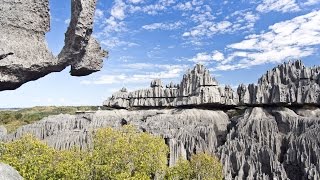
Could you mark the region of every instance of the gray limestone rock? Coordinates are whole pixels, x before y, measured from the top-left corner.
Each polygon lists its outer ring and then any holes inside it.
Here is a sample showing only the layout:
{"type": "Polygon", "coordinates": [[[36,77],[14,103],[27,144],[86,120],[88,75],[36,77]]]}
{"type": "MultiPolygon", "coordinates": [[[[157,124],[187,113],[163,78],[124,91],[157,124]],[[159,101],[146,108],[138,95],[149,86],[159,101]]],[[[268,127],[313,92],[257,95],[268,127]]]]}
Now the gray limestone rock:
{"type": "Polygon", "coordinates": [[[258,84],[250,84],[247,89],[239,85],[238,92],[241,104],[273,105],[271,104],[292,106],[308,104],[314,105],[318,105],[320,101],[319,96],[320,90],[319,81],[320,71],[320,67],[307,67],[302,64],[301,60],[296,60],[298,61],[285,63],[281,64],[265,74],[259,79],[258,84]]]}
{"type": "Polygon", "coordinates": [[[145,110],[133,111],[123,110],[99,111],[90,114],[86,113],[74,115],[62,115],[50,116],[35,123],[20,127],[17,131],[1,138],[5,141],[8,141],[19,138],[25,134],[33,134],[38,138],[45,141],[51,146],[57,149],[68,149],[74,146],[81,148],[81,149],[90,148],[92,144],[92,133],[95,129],[103,127],[111,127],[118,128],[122,126],[123,119],[129,124],[133,125],[142,131],[146,131],[164,138],[170,149],[170,165],[173,165],[180,157],[187,158],[193,153],[204,151],[214,153],[217,147],[223,143],[222,140],[226,135],[229,121],[227,114],[222,111],[214,111],[194,109],[171,109],[169,110],[145,110]]]}
{"type": "Polygon", "coordinates": [[[23,180],[23,179],[16,170],[12,167],[8,165],[1,163],[0,164],[0,180],[23,180]]]}
{"type": "Polygon", "coordinates": [[[311,110],[297,109],[302,114],[307,115],[311,114],[314,116],[302,116],[287,108],[264,108],[257,107],[247,109],[245,113],[234,120],[234,125],[227,136],[226,143],[218,148],[218,155],[220,155],[221,161],[224,166],[224,173],[227,179],[290,179],[294,180],[303,179],[319,179],[320,147],[319,141],[320,139],[319,127],[320,119],[317,115],[320,109],[311,110]]]}
{"type": "Polygon", "coordinates": [[[131,92],[126,92],[124,93],[120,91],[115,93],[107,100],[103,103],[105,106],[117,108],[146,107],[168,107],[191,106],[213,105],[214,106],[220,105],[231,106],[238,104],[238,95],[230,86],[220,87],[218,86],[218,82],[212,77],[207,69],[203,65],[197,64],[193,69],[188,71],[188,73],[184,75],[182,80],[179,85],[175,85],[171,83],[165,86],[164,88],[160,79],[157,79],[152,81],[149,89],[143,89],[131,92]]]}
{"type": "Polygon", "coordinates": [[[259,79],[257,84],[249,84],[248,86],[241,84],[236,91],[229,86],[221,87],[216,80],[212,77],[207,69],[202,65],[197,64],[194,69],[190,70],[184,75],[180,85],[174,85],[171,83],[164,88],[160,79],[154,80],[151,84],[151,88],[147,89],[143,89],[131,92],[127,92],[125,97],[117,92],[104,102],[104,105],[109,107],[120,108],[144,107],[148,108],[161,107],[181,107],[186,106],[211,107],[224,106],[230,108],[230,107],[246,105],[252,106],[273,105],[295,106],[308,105],[318,106],[320,102],[320,67],[305,67],[299,59],[293,63],[289,62],[278,66],[265,74],[259,79]]]}
{"type": "Polygon", "coordinates": [[[71,75],[87,75],[98,70],[102,67],[102,58],[107,55],[105,51],[101,49],[96,40],[91,37],[96,0],[71,0],[72,13],[71,21],[65,39],[65,45],[58,57],[54,57],[48,48],[45,39],[45,34],[50,30],[50,20],[48,0],[41,0],[37,1],[31,0],[3,0],[0,4],[0,27],[0,90],[16,89],[24,83],[40,78],[52,72],[57,72],[61,71],[71,64],[71,75]]]}
{"type": "Polygon", "coordinates": [[[119,128],[125,124],[131,124],[139,129],[162,137],[170,150],[169,165],[174,165],[180,157],[189,158],[192,153],[207,152],[217,155],[220,159],[224,168],[225,179],[290,179],[294,180],[303,179],[318,179],[320,170],[320,109],[316,108],[302,109],[304,108],[292,109],[281,107],[255,108],[247,108],[244,112],[234,116],[230,119],[225,112],[217,110],[185,109],[140,110],[130,111],[122,109],[98,111],[94,113],[81,113],[74,115],[60,115],[50,116],[32,124],[21,127],[15,132],[1,137],[3,141],[9,141],[30,133],[43,140],[56,149],[68,149],[75,146],[84,149],[92,147],[92,136],[96,129],[103,127],[119,128]]]}
{"type": "Polygon", "coordinates": [[[7,130],[4,126],[0,125],[0,137],[3,136],[7,135],[7,130]]]}

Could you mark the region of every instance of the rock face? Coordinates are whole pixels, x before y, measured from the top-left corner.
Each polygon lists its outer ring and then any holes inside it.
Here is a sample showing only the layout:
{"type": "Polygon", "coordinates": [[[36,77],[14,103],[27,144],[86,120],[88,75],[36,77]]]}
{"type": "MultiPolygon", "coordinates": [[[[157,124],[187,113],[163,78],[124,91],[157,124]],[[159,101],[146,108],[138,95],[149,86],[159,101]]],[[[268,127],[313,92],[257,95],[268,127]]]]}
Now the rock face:
{"type": "Polygon", "coordinates": [[[184,75],[182,80],[180,84],[175,84],[171,83],[165,87],[163,87],[161,80],[157,79],[151,82],[151,85],[149,89],[144,89],[131,92],[128,92],[125,88],[115,93],[107,100],[103,103],[105,106],[119,108],[144,107],[170,107],[193,106],[209,105],[213,106],[218,105],[233,106],[238,104],[238,96],[236,92],[229,86],[222,87],[218,86],[218,82],[212,77],[207,69],[203,65],[197,64],[193,70],[189,70],[187,74],[184,75]]]}
{"type": "Polygon", "coordinates": [[[151,88],[131,92],[121,91],[114,94],[109,99],[104,102],[105,106],[117,108],[146,107],[172,107],[195,106],[205,106],[218,107],[225,106],[230,107],[242,105],[255,106],[271,105],[290,106],[296,106],[309,104],[318,106],[320,102],[320,67],[305,67],[299,59],[298,61],[285,63],[269,71],[259,79],[258,84],[240,85],[235,92],[230,86],[220,87],[215,79],[211,77],[209,71],[202,65],[196,65],[193,70],[189,70],[184,76],[179,85],[168,84],[164,89],[160,80],[156,80],[151,83],[151,88]]]}
{"type": "Polygon", "coordinates": [[[56,149],[68,149],[74,146],[82,148],[88,148],[92,146],[92,133],[96,129],[102,127],[110,127],[119,128],[124,124],[131,124],[144,131],[163,137],[170,150],[169,164],[174,165],[179,157],[189,158],[192,153],[205,152],[217,155],[221,160],[224,167],[224,172],[226,179],[290,179],[294,180],[303,179],[320,179],[320,109],[291,109],[284,107],[270,107],[266,108],[258,107],[249,107],[245,112],[231,118],[225,112],[217,110],[187,109],[147,110],[139,110],[133,111],[123,110],[98,111],[94,113],[86,113],[74,115],[58,115],[45,118],[39,122],[21,127],[15,132],[2,137],[3,141],[9,141],[30,133],[43,140],[56,149]]]}
{"type": "Polygon", "coordinates": [[[241,117],[233,119],[236,124],[231,130],[227,136],[225,144],[218,148],[218,153],[224,166],[224,173],[227,179],[290,179],[294,180],[303,179],[319,179],[320,166],[320,150],[319,137],[320,119],[318,115],[319,109],[311,110],[305,110],[301,109],[296,112],[287,108],[264,108],[256,107],[247,109],[245,113],[241,117]],[[309,116],[311,112],[317,116],[313,115],[309,116]],[[303,115],[308,114],[308,116],[303,115]]]}
{"type": "Polygon", "coordinates": [[[4,126],[0,125],[0,137],[3,136],[7,135],[7,130],[4,126]]]}
{"type": "Polygon", "coordinates": [[[281,105],[303,105],[308,104],[315,105],[319,105],[320,101],[319,97],[320,89],[319,85],[320,81],[320,67],[305,67],[300,60],[292,63],[291,62],[282,64],[263,75],[259,80],[257,85],[251,84],[247,87],[242,85],[238,87],[238,91],[239,99],[241,104],[262,105],[270,105],[274,104],[281,105]]]}
{"type": "Polygon", "coordinates": [[[102,58],[107,55],[106,51],[102,50],[97,42],[91,35],[92,34],[93,22],[96,0],[71,0],[72,12],[70,25],[66,33],[65,41],[65,45],[58,57],[54,57],[48,48],[45,39],[45,33],[49,31],[50,27],[50,21],[48,0],[3,0],[0,4],[0,26],[0,91],[3,90],[15,89],[28,81],[35,80],[52,72],[58,72],[71,65],[71,75],[79,76],[86,75],[99,70],[102,66],[102,58]]]}
{"type": "Polygon", "coordinates": [[[12,167],[8,165],[1,163],[0,164],[0,180],[23,180],[23,179],[16,170],[12,167]]]}
{"type": "Polygon", "coordinates": [[[222,140],[226,135],[229,118],[223,111],[214,111],[194,109],[178,110],[180,109],[171,109],[169,110],[149,110],[131,111],[125,110],[103,111],[99,111],[95,113],[87,113],[75,115],[61,115],[51,116],[33,124],[27,125],[19,128],[16,132],[2,138],[7,141],[18,138],[25,134],[33,134],[38,138],[45,141],[50,145],[58,149],[69,149],[70,147],[77,146],[81,148],[89,148],[92,144],[92,130],[103,127],[112,127],[116,128],[121,127],[124,120],[128,124],[134,125],[142,131],[146,131],[156,135],[163,137],[170,148],[170,164],[173,166],[180,156],[187,158],[190,154],[204,151],[214,153],[217,147],[223,143],[222,140]]]}

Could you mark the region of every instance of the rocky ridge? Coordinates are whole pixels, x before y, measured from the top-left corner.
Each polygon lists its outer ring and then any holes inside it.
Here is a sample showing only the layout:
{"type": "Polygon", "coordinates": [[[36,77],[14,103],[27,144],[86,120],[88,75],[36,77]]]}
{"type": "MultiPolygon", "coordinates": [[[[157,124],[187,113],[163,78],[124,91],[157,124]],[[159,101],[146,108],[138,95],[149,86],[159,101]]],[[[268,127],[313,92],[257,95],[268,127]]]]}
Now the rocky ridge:
{"type": "Polygon", "coordinates": [[[67,66],[71,66],[71,75],[76,76],[83,76],[102,69],[102,59],[107,56],[107,52],[102,50],[98,42],[91,36],[93,29],[93,22],[96,3],[96,0],[71,0],[71,21],[65,36],[65,46],[56,58],[47,47],[45,39],[45,35],[50,29],[49,0],[3,0],[0,4],[0,26],[1,24],[0,33],[0,90],[8,90],[15,89],[25,83],[42,77],[52,72],[58,72],[64,70],[67,66]]]}
{"type": "Polygon", "coordinates": [[[307,67],[302,64],[301,60],[285,63],[269,71],[260,78],[257,84],[241,85],[235,91],[229,86],[221,87],[215,79],[203,65],[197,64],[193,69],[188,71],[184,76],[180,84],[175,85],[171,83],[164,88],[160,79],[152,81],[150,88],[129,92],[124,88],[114,94],[102,104],[109,107],[120,108],[145,107],[151,108],[154,107],[172,107],[195,106],[205,106],[218,107],[225,106],[229,107],[240,106],[256,106],[273,105],[286,106],[313,105],[318,106],[320,101],[319,95],[320,93],[320,80],[319,75],[320,71],[320,67],[307,67]]]}
{"type": "Polygon", "coordinates": [[[193,68],[195,69],[190,70],[184,75],[182,80],[180,84],[175,84],[171,83],[164,88],[160,79],[153,80],[151,83],[150,88],[129,92],[124,88],[117,92],[112,95],[109,99],[104,102],[104,106],[119,108],[144,107],[176,107],[183,106],[206,105],[219,105],[234,106],[238,104],[239,102],[237,93],[229,86],[222,87],[218,86],[218,83],[215,78],[211,77],[209,70],[202,65],[198,64],[193,68]]]}

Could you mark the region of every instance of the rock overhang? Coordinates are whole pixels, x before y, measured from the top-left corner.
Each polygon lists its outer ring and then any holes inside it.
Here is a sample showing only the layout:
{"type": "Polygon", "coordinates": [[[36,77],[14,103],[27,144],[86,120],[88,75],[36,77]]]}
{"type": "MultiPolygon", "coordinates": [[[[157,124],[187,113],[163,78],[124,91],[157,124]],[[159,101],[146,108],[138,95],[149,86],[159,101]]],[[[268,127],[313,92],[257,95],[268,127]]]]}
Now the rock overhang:
{"type": "Polygon", "coordinates": [[[59,72],[71,65],[70,75],[75,76],[84,76],[100,70],[103,64],[103,58],[108,56],[107,51],[103,50],[97,40],[92,37],[94,14],[97,0],[71,0],[71,20],[67,31],[65,35],[65,44],[62,50],[56,58],[51,52],[46,45],[45,35],[50,29],[49,0],[4,0],[0,5],[0,26],[0,90],[12,90],[19,87],[26,82],[38,79],[52,72],[59,72]]]}

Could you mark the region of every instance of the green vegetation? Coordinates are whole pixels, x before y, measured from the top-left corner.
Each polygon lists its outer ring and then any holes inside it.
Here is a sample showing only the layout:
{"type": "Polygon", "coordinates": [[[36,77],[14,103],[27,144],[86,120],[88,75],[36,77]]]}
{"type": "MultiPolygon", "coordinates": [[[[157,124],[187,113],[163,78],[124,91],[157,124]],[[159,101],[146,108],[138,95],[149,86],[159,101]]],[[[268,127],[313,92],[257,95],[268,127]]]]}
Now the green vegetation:
{"type": "Polygon", "coordinates": [[[191,156],[191,161],[180,159],[178,162],[174,167],[170,168],[169,169],[166,175],[166,179],[171,180],[191,179],[202,180],[221,180],[223,179],[222,170],[222,166],[218,159],[215,157],[204,153],[200,153],[191,156]]]}
{"type": "Polygon", "coordinates": [[[218,180],[222,179],[222,167],[217,158],[204,154],[193,155],[190,161],[184,160],[180,160],[176,166],[168,168],[167,163],[168,148],[162,138],[154,136],[144,132],[139,132],[131,126],[126,126],[118,131],[110,128],[99,129],[94,135],[94,149],[80,151],[76,148],[69,150],[60,151],[52,148],[30,135],[27,135],[16,141],[0,144],[0,161],[8,164],[12,166],[27,180],[57,179],[76,180],[96,180],[100,179],[113,180],[121,180],[125,179],[136,180],[162,179],[175,180],[187,179],[208,180],[218,180]]]}
{"type": "Polygon", "coordinates": [[[8,110],[4,111],[0,111],[0,125],[4,125],[7,128],[8,132],[12,132],[22,125],[24,125],[32,123],[50,115],[67,114],[74,114],[78,111],[93,111],[98,109],[98,107],[96,106],[81,106],[77,107],[69,106],[62,106],[58,107],[54,106],[48,106],[44,107],[37,107],[21,109],[16,111],[10,111],[8,110]]]}

